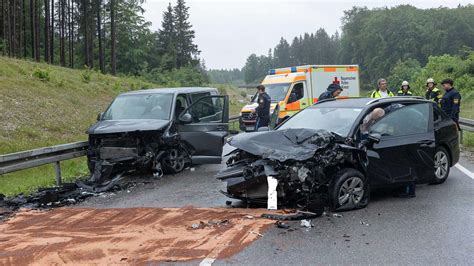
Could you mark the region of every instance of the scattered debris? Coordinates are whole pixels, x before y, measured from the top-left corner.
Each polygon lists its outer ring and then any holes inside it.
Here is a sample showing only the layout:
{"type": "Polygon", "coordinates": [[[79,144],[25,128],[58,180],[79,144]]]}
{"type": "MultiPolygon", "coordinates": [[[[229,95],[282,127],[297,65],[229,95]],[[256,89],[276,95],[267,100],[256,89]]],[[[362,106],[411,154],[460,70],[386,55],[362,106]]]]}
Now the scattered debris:
{"type": "Polygon", "coordinates": [[[251,231],[249,231],[250,234],[254,234],[259,236],[262,237],[263,237],[263,234],[257,232],[251,231]]]}
{"type": "Polygon", "coordinates": [[[205,223],[202,221],[198,222],[200,223],[195,223],[191,225],[191,228],[194,229],[202,229],[207,227],[222,226],[228,225],[231,222],[227,219],[222,219],[224,220],[210,220],[206,223],[205,223]]]}
{"type": "Polygon", "coordinates": [[[251,215],[245,215],[244,218],[249,219],[254,219],[255,217],[251,215]]]}
{"type": "Polygon", "coordinates": [[[289,225],[281,221],[277,221],[275,224],[278,228],[285,229],[289,229],[290,227],[289,225]]]}
{"type": "Polygon", "coordinates": [[[334,213],[331,215],[334,217],[342,218],[344,216],[342,214],[334,213]]]}
{"type": "Polygon", "coordinates": [[[293,213],[285,214],[262,214],[261,218],[265,218],[275,220],[284,220],[286,221],[295,220],[312,219],[321,216],[316,213],[301,211],[298,210],[293,213]]]}
{"type": "Polygon", "coordinates": [[[300,222],[300,226],[302,227],[311,228],[312,226],[312,225],[310,220],[301,220],[300,222]]]}
{"type": "Polygon", "coordinates": [[[366,226],[370,226],[370,224],[366,222],[361,220],[360,223],[362,225],[366,226]]]}

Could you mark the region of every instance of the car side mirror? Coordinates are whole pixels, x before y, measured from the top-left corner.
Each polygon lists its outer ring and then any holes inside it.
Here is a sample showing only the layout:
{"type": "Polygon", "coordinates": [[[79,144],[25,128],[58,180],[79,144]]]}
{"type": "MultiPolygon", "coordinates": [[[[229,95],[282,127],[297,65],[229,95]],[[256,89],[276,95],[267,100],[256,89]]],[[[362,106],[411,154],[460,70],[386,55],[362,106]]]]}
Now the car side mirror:
{"type": "Polygon", "coordinates": [[[97,121],[103,120],[102,119],[104,114],[105,113],[101,112],[97,115],[97,121]]]}
{"type": "Polygon", "coordinates": [[[377,133],[369,133],[368,135],[368,139],[372,142],[377,144],[379,143],[381,138],[381,134],[377,133]]]}
{"type": "Polygon", "coordinates": [[[193,119],[191,115],[192,114],[186,113],[184,114],[179,117],[179,121],[184,124],[189,124],[193,122],[193,119]]]}
{"type": "Polygon", "coordinates": [[[270,131],[269,127],[260,127],[260,129],[259,127],[257,131],[259,132],[264,131],[270,131]]]}

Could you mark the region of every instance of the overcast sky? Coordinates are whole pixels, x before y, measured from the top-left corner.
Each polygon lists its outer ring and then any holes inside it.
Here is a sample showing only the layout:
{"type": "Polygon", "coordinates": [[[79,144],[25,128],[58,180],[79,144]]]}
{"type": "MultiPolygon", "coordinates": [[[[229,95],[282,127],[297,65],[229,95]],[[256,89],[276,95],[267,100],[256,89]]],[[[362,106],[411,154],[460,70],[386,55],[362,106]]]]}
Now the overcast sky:
{"type": "MultiPolygon", "coordinates": [[[[464,5],[474,1],[459,0],[429,1],[406,1],[402,0],[396,1],[378,1],[316,0],[312,1],[308,0],[187,0],[186,2],[190,9],[190,20],[196,33],[195,41],[201,51],[200,57],[205,60],[208,69],[233,68],[242,68],[246,59],[251,53],[262,54],[267,54],[269,48],[273,48],[279,41],[281,37],[286,38],[290,43],[294,36],[309,32],[314,32],[320,27],[325,28],[330,35],[341,28],[341,20],[344,10],[349,10],[354,5],[372,8],[377,7],[394,6],[402,4],[410,4],[420,8],[443,7],[455,7],[459,4],[464,5]]],[[[147,20],[152,22],[152,29],[157,30],[161,24],[162,14],[170,1],[174,6],[175,0],[146,0],[144,7],[146,11],[144,15],[147,20]]]]}

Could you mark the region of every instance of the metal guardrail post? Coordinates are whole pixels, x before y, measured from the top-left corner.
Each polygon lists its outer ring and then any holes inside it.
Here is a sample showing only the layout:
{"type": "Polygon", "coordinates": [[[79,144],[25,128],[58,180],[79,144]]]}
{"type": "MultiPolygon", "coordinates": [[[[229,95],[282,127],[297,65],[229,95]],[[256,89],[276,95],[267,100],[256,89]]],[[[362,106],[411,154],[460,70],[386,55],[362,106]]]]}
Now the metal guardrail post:
{"type": "Polygon", "coordinates": [[[56,184],[57,186],[61,186],[62,182],[61,172],[60,163],[59,161],[58,161],[54,163],[55,172],[56,176],[56,184]]]}

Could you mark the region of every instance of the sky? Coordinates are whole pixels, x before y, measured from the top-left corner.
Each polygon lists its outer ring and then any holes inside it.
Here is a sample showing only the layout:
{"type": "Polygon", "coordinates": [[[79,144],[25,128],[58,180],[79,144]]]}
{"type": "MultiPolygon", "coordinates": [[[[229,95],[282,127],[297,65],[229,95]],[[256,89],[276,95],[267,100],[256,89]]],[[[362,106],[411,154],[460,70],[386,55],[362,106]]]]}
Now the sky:
{"type": "MultiPolygon", "coordinates": [[[[226,69],[243,67],[248,56],[253,53],[259,55],[268,53],[269,48],[273,48],[279,41],[282,36],[290,42],[296,36],[309,32],[315,32],[320,28],[324,28],[330,36],[337,31],[341,31],[341,19],[344,14],[344,10],[348,10],[355,6],[366,6],[370,8],[396,6],[402,4],[410,4],[419,8],[446,7],[455,7],[460,4],[465,5],[474,1],[458,0],[430,1],[422,0],[376,1],[316,0],[188,0],[186,2],[189,7],[190,21],[195,31],[195,42],[201,51],[200,57],[204,59],[207,69],[226,69]]],[[[152,23],[152,30],[158,30],[161,25],[162,15],[170,1],[174,5],[176,0],[147,0],[143,6],[145,10],[144,17],[152,23]]]]}

